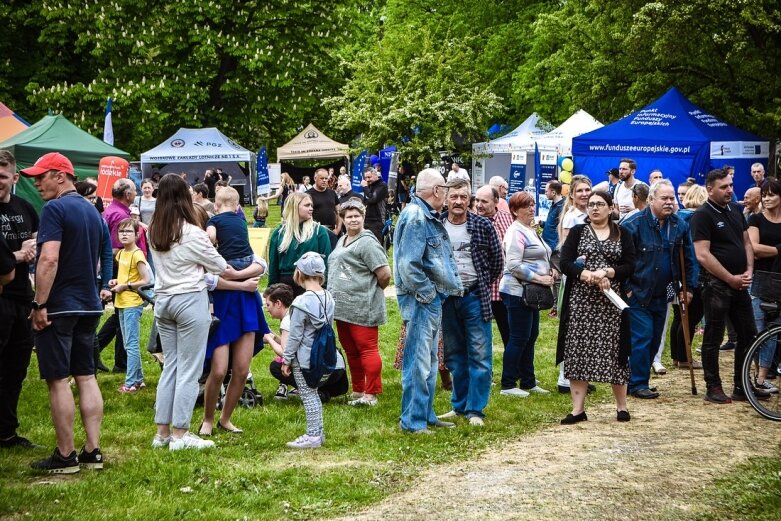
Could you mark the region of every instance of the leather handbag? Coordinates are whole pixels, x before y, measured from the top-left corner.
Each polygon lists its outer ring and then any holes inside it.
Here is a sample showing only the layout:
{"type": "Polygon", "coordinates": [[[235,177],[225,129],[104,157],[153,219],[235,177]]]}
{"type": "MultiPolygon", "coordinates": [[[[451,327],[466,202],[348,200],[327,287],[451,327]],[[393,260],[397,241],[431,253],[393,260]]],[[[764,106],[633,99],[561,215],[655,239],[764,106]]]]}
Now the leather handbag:
{"type": "Polygon", "coordinates": [[[554,296],[553,294],[552,287],[530,282],[522,283],[523,287],[523,303],[528,307],[537,310],[543,310],[552,309],[554,302],[554,296]]]}

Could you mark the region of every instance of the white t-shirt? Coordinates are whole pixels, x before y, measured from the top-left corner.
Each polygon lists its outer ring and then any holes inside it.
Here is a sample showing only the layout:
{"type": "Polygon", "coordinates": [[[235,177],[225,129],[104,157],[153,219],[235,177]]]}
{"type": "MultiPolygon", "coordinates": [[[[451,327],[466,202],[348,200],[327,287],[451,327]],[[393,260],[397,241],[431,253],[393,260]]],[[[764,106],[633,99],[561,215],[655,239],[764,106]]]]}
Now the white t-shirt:
{"type": "Polygon", "coordinates": [[[581,211],[577,208],[573,207],[564,215],[562,222],[562,229],[566,230],[570,229],[576,225],[580,224],[584,224],[587,214],[581,211]]]}
{"type": "Polygon", "coordinates": [[[445,220],[444,225],[450,240],[459,274],[465,289],[474,285],[478,279],[472,258],[471,251],[471,238],[467,228],[467,223],[456,225],[449,222],[449,220],[445,220]]]}
{"type": "Polygon", "coordinates": [[[633,198],[632,188],[626,186],[623,181],[616,186],[614,194],[614,203],[619,209],[620,217],[624,217],[628,212],[620,212],[620,206],[628,206],[631,210],[635,209],[633,198]]]}
{"type": "Polygon", "coordinates": [[[286,312],[280,322],[280,331],[290,331],[290,314],[286,312]]]}

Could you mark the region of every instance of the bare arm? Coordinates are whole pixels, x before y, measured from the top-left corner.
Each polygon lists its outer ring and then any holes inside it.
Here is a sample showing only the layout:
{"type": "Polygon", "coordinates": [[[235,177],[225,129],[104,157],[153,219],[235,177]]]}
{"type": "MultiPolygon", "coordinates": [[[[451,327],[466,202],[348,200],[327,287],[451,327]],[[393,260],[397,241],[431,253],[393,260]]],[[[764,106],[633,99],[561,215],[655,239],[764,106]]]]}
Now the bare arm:
{"type": "MultiPolygon", "coordinates": [[[[37,264],[35,282],[35,303],[44,304],[48,301],[53,283],[57,273],[59,260],[59,254],[61,243],[60,241],[50,241],[43,243],[41,249],[41,253],[37,264]]],[[[47,310],[44,308],[37,310],[33,310],[30,316],[34,330],[39,331],[51,324],[48,319],[47,310]]]]}
{"type": "Polygon", "coordinates": [[[377,278],[380,288],[385,289],[388,285],[390,281],[391,277],[391,271],[389,266],[381,266],[374,271],[374,273],[377,278]]]}
{"type": "Polygon", "coordinates": [[[764,245],[759,243],[759,229],[753,226],[748,228],[748,233],[755,258],[768,258],[778,256],[778,249],[774,246],[764,245]]]}
{"type": "Polygon", "coordinates": [[[217,243],[216,230],[216,226],[211,225],[207,227],[206,231],[209,238],[213,245],[217,243]]]}
{"type": "Polygon", "coordinates": [[[694,242],[695,252],[698,261],[710,274],[726,283],[731,287],[735,289],[742,289],[743,285],[743,281],[741,277],[730,273],[726,270],[710,251],[710,241],[706,240],[699,240],[694,242]]]}
{"type": "Polygon", "coordinates": [[[743,231],[743,239],[744,245],[746,252],[747,268],[746,273],[748,275],[749,279],[753,273],[754,269],[754,252],[751,241],[747,232],[748,231],[743,231]]]}

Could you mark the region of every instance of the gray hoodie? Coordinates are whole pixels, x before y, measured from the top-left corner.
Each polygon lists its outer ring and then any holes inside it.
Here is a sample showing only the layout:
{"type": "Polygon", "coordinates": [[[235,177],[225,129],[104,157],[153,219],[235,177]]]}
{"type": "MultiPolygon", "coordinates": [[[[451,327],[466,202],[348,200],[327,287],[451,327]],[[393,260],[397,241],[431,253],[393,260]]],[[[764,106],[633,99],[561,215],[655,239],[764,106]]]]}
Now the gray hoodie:
{"type": "Polygon", "coordinates": [[[309,369],[311,348],[316,333],[326,322],[332,323],[334,315],[335,303],[333,297],[326,289],[320,292],[307,291],[303,294],[295,298],[290,308],[290,326],[288,338],[284,348],[284,357],[285,364],[290,365],[295,358],[299,365],[302,369],[309,369]],[[325,314],[323,310],[323,304],[325,308],[325,314]]]}

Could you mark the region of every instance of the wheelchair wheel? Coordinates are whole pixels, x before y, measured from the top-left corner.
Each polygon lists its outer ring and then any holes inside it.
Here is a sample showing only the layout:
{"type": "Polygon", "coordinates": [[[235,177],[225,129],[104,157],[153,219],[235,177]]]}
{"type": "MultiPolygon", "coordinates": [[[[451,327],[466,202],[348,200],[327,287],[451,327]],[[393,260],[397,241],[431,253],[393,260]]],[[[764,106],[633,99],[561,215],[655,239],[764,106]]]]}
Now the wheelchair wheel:
{"type": "Polygon", "coordinates": [[[754,385],[757,378],[759,367],[758,361],[759,353],[761,348],[767,340],[778,336],[781,332],[781,325],[773,325],[757,335],[746,353],[742,371],[742,385],[748,400],[752,407],[762,416],[768,419],[776,421],[781,421],[781,393],[774,393],[770,395],[769,399],[760,400],[754,393],[754,385]]]}

